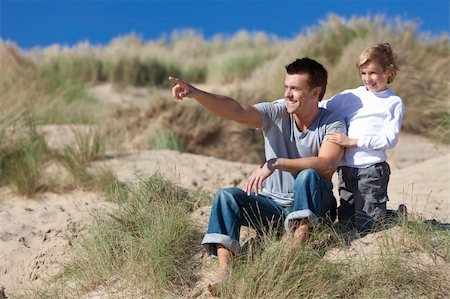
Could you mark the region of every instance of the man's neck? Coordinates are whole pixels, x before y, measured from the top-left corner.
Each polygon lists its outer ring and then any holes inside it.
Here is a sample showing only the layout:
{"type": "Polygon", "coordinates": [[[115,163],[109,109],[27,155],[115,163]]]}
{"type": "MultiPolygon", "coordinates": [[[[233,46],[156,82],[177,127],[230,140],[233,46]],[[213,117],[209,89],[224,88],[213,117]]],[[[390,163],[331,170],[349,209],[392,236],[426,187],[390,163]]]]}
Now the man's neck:
{"type": "Polygon", "coordinates": [[[312,125],[319,113],[319,107],[312,112],[304,115],[304,113],[293,114],[294,119],[296,123],[298,129],[303,132],[305,131],[312,125]]]}

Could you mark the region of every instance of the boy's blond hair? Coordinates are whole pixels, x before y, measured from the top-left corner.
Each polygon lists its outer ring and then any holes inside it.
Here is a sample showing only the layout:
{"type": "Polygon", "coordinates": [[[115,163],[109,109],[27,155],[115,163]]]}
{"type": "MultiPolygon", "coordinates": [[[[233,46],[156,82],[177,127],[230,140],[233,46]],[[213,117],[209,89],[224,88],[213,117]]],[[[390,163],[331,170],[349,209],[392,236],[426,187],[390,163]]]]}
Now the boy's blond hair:
{"type": "Polygon", "coordinates": [[[397,56],[393,51],[391,45],[387,42],[375,44],[367,48],[360,54],[358,62],[356,63],[356,67],[358,70],[364,65],[372,61],[376,61],[382,66],[383,70],[387,69],[391,70],[391,74],[388,79],[388,84],[394,81],[396,74],[399,69],[398,63],[397,56]]]}

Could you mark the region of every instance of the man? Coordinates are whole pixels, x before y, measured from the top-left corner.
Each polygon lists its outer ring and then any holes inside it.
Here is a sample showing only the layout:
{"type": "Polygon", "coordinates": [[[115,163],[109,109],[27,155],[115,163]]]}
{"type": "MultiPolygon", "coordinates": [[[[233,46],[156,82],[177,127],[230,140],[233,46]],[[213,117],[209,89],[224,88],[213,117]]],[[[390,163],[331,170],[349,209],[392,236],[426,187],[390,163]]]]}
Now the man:
{"type": "Polygon", "coordinates": [[[342,118],[318,107],[318,102],[324,97],[327,81],[327,72],[323,66],[314,60],[307,58],[298,59],[286,66],[284,99],[273,102],[258,103],[254,105],[242,104],[229,97],[210,93],[196,88],[184,81],[172,77],[168,77],[175,85],[172,89],[173,96],[178,100],[188,97],[193,98],[211,112],[223,118],[236,121],[252,128],[261,128],[264,135],[266,162],[252,173],[244,189],[232,188],[221,189],[216,193],[212,208],[207,232],[202,242],[209,253],[218,257],[217,279],[208,285],[209,292],[215,293],[218,285],[228,277],[231,258],[239,252],[239,234],[241,225],[251,225],[258,230],[272,226],[278,222],[283,221],[286,229],[292,237],[292,246],[296,248],[308,239],[311,224],[317,223],[319,218],[329,217],[332,222],[336,216],[336,201],[332,192],[331,178],[343,154],[343,148],[339,145],[325,140],[326,132],[339,131],[346,132],[345,124],[342,118]]]}

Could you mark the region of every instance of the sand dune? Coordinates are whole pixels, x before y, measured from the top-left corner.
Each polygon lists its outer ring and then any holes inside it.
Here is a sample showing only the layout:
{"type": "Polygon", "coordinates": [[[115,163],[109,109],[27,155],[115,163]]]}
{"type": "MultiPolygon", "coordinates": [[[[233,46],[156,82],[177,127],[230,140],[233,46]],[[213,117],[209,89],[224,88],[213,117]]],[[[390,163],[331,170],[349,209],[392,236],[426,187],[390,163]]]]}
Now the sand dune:
{"type": "MultiPolygon", "coordinates": [[[[43,193],[34,199],[28,199],[15,195],[9,187],[0,188],[0,287],[5,286],[7,291],[15,292],[39,285],[60,269],[59,263],[64,261],[70,256],[73,240],[87,229],[89,213],[96,209],[104,209],[111,205],[102,201],[99,194],[74,191],[64,194],[43,193]]],[[[390,161],[392,172],[389,190],[390,196],[389,206],[395,208],[401,203],[406,203],[410,211],[426,218],[446,222],[450,222],[450,180],[449,171],[450,155],[447,146],[437,146],[418,136],[404,134],[396,150],[390,152],[390,161]]],[[[158,151],[130,151],[123,153],[110,153],[110,159],[95,163],[94,167],[105,167],[111,169],[119,180],[132,182],[158,171],[175,182],[186,187],[214,191],[221,187],[234,186],[242,187],[249,175],[257,165],[237,163],[203,156],[166,150],[158,151]]],[[[208,212],[202,211],[203,219],[206,224],[208,212]]]]}
{"type": "Polygon", "coordinates": [[[44,193],[33,199],[22,198],[14,194],[10,188],[0,188],[0,285],[11,291],[27,290],[48,280],[50,276],[57,273],[60,268],[60,263],[66,260],[70,254],[73,242],[88,226],[89,213],[95,208],[106,207],[107,203],[100,201],[97,194],[78,191],[62,194],[44,193]]]}
{"type": "Polygon", "coordinates": [[[406,203],[412,213],[418,214],[428,219],[435,219],[441,222],[450,222],[450,178],[449,173],[450,153],[443,156],[438,157],[398,170],[394,170],[391,179],[389,188],[390,200],[390,206],[394,207],[401,203],[406,203]]]}

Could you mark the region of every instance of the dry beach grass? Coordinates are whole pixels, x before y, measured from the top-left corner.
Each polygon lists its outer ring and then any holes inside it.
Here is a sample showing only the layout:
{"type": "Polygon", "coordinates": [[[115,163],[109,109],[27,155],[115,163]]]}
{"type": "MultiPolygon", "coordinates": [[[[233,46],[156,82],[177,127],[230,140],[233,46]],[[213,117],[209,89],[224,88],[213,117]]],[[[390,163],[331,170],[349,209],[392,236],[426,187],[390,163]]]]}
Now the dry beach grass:
{"type": "MultiPolygon", "coordinates": [[[[216,119],[189,101],[177,104],[172,101],[165,78],[169,74],[181,76],[211,90],[229,94],[247,102],[279,98],[282,66],[293,57],[308,55],[324,62],[330,72],[329,95],[358,83],[352,60],[364,45],[387,39],[401,55],[402,67],[394,89],[405,99],[407,114],[399,145],[388,153],[392,170],[389,207],[395,209],[401,203],[407,204],[411,215],[397,226],[357,239],[332,227],[317,227],[310,245],[294,253],[286,249],[285,240],[269,234],[235,261],[230,281],[220,290],[223,298],[307,297],[370,298],[379,297],[450,297],[450,223],[449,78],[444,66],[449,64],[449,45],[447,36],[433,38],[417,34],[410,23],[392,24],[380,18],[343,20],[334,15],[322,24],[293,40],[277,40],[262,34],[239,33],[228,39],[220,38],[207,42],[195,32],[175,34],[173,40],[144,42],[132,35],[116,39],[103,48],[82,44],[72,48],[58,46],[25,52],[6,42],[0,43],[0,285],[11,298],[120,298],[197,298],[206,297],[204,286],[214,270],[214,261],[207,258],[199,243],[206,226],[213,192],[221,187],[242,186],[251,172],[261,161],[262,144],[259,132],[216,119]]],[[[251,229],[243,231],[244,243],[255,235],[251,229]]]]}

